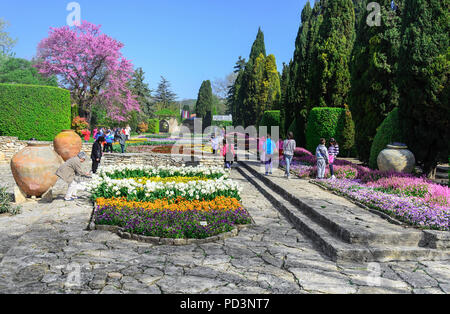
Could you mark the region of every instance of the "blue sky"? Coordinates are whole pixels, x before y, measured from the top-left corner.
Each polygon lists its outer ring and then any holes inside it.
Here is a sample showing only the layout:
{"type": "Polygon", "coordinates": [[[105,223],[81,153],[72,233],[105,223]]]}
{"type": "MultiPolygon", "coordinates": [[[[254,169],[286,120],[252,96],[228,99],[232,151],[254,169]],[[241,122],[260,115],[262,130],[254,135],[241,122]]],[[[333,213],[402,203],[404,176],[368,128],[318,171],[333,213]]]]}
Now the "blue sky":
{"type": "MultiPolygon", "coordinates": [[[[131,60],[135,67],[142,67],[146,74],[146,79],[152,89],[156,88],[162,74],[170,82],[179,99],[196,98],[201,84],[203,80],[221,78],[232,72],[234,64],[240,55],[247,58],[260,25],[264,33],[267,53],[276,55],[279,72],[283,62],[289,62],[293,55],[295,40],[300,23],[300,13],[307,0],[130,0],[126,1],[114,0],[77,0],[81,7],[81,18],[93,23],[102,25],[102,31],[126,45],[122,51],[125,57],[131,60]]],[[[70,12],[65,10],[69,0],[57,0],[23,1],[0,1],[0,16],[11,23],[8,31],[13,38],[17,38],[18,42],[14,50],[17,57],[30,59],[35,55],[37,45],[41,39],[47,36],[50,27],[58,27],[66,24],[66,17],[70,12]]]]}

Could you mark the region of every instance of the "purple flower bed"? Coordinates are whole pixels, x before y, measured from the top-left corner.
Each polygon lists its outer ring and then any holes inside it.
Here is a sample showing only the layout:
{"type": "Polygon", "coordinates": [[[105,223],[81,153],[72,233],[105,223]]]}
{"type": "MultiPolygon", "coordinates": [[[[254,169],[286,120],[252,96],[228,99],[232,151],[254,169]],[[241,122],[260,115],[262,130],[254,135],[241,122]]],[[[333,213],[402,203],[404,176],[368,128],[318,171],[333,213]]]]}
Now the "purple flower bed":
{"type": "Polygon", "coordinates": [[[326,187],[342,194],[371,208],[380,210],[410,224],[424,228],[448,231],[450,226],[450,208],[446,206],[433,205],[421,198],[417,197],[408,197],[385,193],[363,185],[354,181],[348,180],[316,180],[314,181],[326,187]]]}
{"type": "MultiPolygon", "coordinates": [[[[436,184],[425,178],[419,178],[411,174],[374,170],[343,160],[336,160],[334,166],[336,180],[314,180],[324,186],[363,204],[371,208],[383,211],[413,225],[425,228],[441,230],[449,230],[450,210],[450,188],[436,184]]],[[[303,149],[297,149],[303,153],[295,156],[290,168],[298,177],[315,179],[317,176],[316,157],[311,154],[305,153],[303,149]]],[[[327,166],[325,176],[330,179],[329,167],[327,166]]],[[[285,162],[282,158],[280,165],[285,167],[285,162]]]]}
{"type": "Polygon", "coordinates": [[[122,227],[127,232],[140,235],[167,238],[203,239],[226,232],[232,231],[236,225],[251,224],[251,219],[249,213],[243,208],[227,211],[189,211],[185,212],[173,211],[152,211],[141,209],[120,208],[108,206],[100,208],[99,205],[95,212],[95,223],[101,225],[110,225],[122,227]],[[206,227],[200,224],[205,221],[207,222],[206,227]]]}

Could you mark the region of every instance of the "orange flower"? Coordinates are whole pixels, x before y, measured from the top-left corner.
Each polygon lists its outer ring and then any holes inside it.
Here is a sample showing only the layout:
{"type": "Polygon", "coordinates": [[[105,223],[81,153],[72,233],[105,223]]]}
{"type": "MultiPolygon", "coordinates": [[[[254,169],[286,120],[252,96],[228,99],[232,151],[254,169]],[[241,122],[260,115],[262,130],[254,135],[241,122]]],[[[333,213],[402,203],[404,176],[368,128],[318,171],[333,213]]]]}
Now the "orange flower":
{"type": "Polygon", "coordinates": [[[117,198],[107,199],[101,198],[97,199],[97,204],[101,207],[109,206],[116,207],[126,207],[134,209],[140,208],[151,211],[167,210],[174,211],[191,211],[196,210],[209,212],[215,210],[226,211],[235,210],[242,207],[240,203],[236,198],[232,198],[220,196],[211,201],[204,201],[200,200],[188,201],[180,197],[170,202],[166,199],[155,200],[154,202],[144,202],[128,201],[124,198],[117,198]]]}

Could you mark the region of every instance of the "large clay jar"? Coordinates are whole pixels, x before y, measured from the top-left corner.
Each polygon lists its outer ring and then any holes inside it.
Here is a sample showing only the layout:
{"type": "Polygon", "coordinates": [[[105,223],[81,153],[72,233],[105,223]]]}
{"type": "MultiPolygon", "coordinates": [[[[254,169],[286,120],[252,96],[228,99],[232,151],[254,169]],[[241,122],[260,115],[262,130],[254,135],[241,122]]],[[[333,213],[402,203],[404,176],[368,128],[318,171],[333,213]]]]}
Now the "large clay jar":
{"type": "Polygon", "coordinates": [[[393,171],[398,172],[411,173],[414,169],[416,160],[412,152],[408,150],[408,148],[406,145],[397,143],[393,145],[387,145],[387,148],[382,151],[377,158],[377,162],[379,170],[384,171],[393,171]]]}
{"type": "Polygon", "coordinates": [[[80,152],[82,148],[82,140],[80,136],[76,132],[72,130],[64,130],[56,136],[53,143],[54,145],[54,150],[62,157],[64,161],[66,161],[73,157],[77,156],[80,152]]]}
{"type": "Polygon", "coordinates": [[[13,176],[19,188],[28,196],[33,196],[40,197],[52,187],[57,182],[58,178],[55,174],[62,163],[62,159],[51,147],[51,142],[29,142],[27,147],[26,147],[14,155],[10,163],[13,176]]]}

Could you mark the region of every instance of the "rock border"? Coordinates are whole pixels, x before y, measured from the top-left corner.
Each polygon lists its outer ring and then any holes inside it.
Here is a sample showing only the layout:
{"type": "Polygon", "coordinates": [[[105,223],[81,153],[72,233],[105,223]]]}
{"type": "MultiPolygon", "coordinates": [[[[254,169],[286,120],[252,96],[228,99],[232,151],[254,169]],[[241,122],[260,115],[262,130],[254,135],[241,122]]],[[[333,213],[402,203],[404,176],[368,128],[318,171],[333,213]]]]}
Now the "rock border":
{"type": "Polygon", "coordinates": [[[207,238],[203,239],[181,239],[165,238],[146,236],[125,232],[122,227],[107,225],[100,225],[94,224],[94,229],[101,231],[108,231],[116,234],[123,239],[129,240],[133,240],[146,243],[157,245],[166,245],[179,246],[195,244],[201,244],[212,243],[216,242],[237,236],[241,230],[245,229],[253,224],[245,225],[239,225],[231,231],[207,238]]]}

